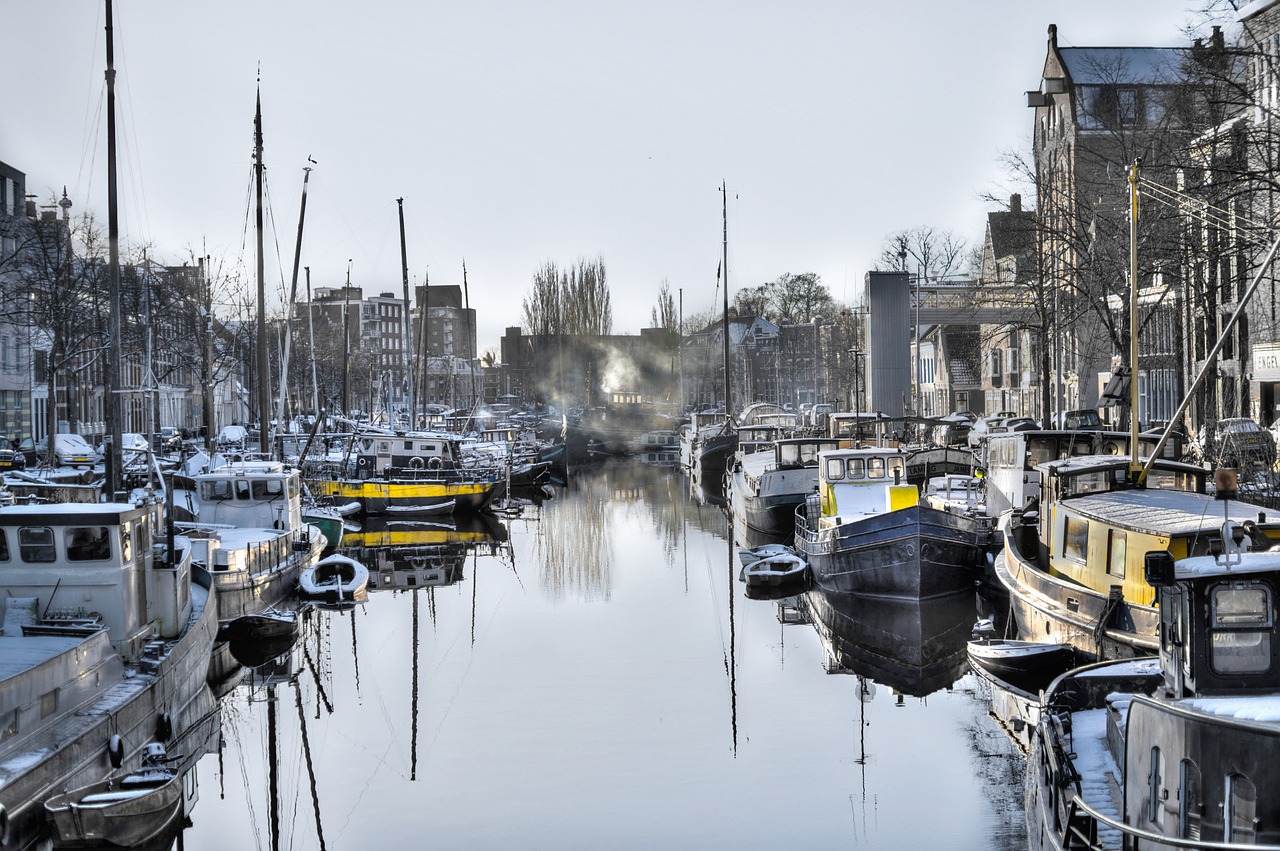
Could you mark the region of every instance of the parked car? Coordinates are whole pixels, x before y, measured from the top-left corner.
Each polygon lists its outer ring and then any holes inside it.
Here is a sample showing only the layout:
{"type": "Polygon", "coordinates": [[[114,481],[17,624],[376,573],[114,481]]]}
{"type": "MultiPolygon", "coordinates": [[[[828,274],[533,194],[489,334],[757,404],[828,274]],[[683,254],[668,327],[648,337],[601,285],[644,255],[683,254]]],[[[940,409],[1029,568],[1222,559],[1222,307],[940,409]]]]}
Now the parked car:
{"type": "Polygon", "coordinates": [[[32,467],[38,464],[39,457],[34,439],[29,436],[16,443],[16,449],[22,456],[26,467],[32,467]]]}
{"type": "Polygon", "coordinates": [[[968,445],[973,448],[977,448],[988,434],[999,428],[1007,417],[1002,414],[979,418],[972,426],[967,437],[968,445]]]}
{"type": "MultiPolygon", "coordinates": [[[[93,447],[79,434],[71,433],[60,433],[54,435],[53,462],[55,466],[92,466],[97,462],[98,456],[93,447]]],[[[48,451],[48,440],[42,440],[36,444],[37,454],[42,463],[45,459],[48,451]]]]}
{"type": "Polygon", "coordinates": [[[162,426],[156,438],[156,445],[157,451],[164,452],[176,452],[181,448],[183,441],[183,437],[182,433],[178,428],[170,426],[162,426]]]}
{"type": "Polygon", "coordinates": [[[247,429],[243,426],[237,425],[227,425],[222,427],[217,437],[217,446],[222,449],[237,448],[243,449],[248,435],[247,429]]]}
{"type": "Polygon", "coordinates": [[[1250,418],[1239,417],[1220,420],[1214,430],[1208,459],[1224,466],[1252,467],[1260,464],[1269,468],[1276,462],[1276,445],[1271,433],[1265,430],[1250,418]]]}
{"type": "Polygon", "coordinates": [[[26,459],[20,450],[18,441],[0,438],[0,471],[7,470],[17,470],[26,468],[26,459]]]}
{"type": "Polygon", "coordinates": [[[998,426],[990,430],[994,432],[1013,432],[1033,430],[1038,429],[1039,425],[1034,419],[1029,417],[1018,416],[1004,419],[998,426]]]}
{"type": "Polygon", "coordinates": [[[1102,430],[1105,426],[1096,409],[1080,409],[1063,412],[1055,415],[1054,420],[1056,428],[1068,430],[1102,430]]]}
{"type": "MultiPolygon", "coordinates": [[[[121,450],[126,460],[130,460],[139,453],[145,453],[148,448],[148,441],[144,436],[138,433],[122,433],[120,442],[121,450]]],[[[101,460],[105,458],[105,442],[99,444],[96,451],[98,459],[101,460]]]]}

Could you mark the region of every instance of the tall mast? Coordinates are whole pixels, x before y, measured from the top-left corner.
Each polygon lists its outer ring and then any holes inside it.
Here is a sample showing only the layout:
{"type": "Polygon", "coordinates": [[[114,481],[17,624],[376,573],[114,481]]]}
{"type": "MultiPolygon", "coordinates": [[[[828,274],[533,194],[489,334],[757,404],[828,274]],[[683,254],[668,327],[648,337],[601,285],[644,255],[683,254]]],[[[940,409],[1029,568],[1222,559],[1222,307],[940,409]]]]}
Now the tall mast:
{"type": "Polygon", "coordinates": [[[123,427],[119,389],[121,366],[121,339],[119,245],[115,103],[114,87],[115,83],[112,1],[106,0],[107,157],[108,161],[108,240],[109,244],[108,287],[109,337],[108,356],[105,368],[107,434],[106,444],[105,484],[108,495],[114,500],[122,489],[122,456],[119,442],[123,427]]]}
{"type": "Polygon", "coordinates": [[[721,189],[722,195],[723,251],[722,261],[723,277],[723,308],[724,312],[723,329],[724,338],[723,355],[723,361],[725,396],[725,409],[727,418],[732,416],[731,410],[729,317],[728,285],[729,281],[727,258],[727,191],[723,180],[721,189]]]}
{"type": "Polygon", "coordinates": [[[257,371],[259,430],[259,451],[263,458],[270,456],[270,389],[265,304],[265,289],[263,231],[263,140],[259,84],[256,99],[254,130],[255,143],[254,154],[255,196],[255,217],[257,260],[256,268],[258,321],[257,326],[257,371]]]}
{"type": "Polygon", "coordinates": [[[296,301],[299,264],[302,245],[308,182],[311,169],[308,165],[304,170],[304,181],[302,191],[297,236],[292,270],[291,285],[288,304],[285,313],[283,350],[281,368],[280,390],[277,409],[277,419],[280,424],[284,423],[292,332],[292,322],[293,308],[296,301]]]}
{"type": "Polygon", "coordinates": [[[464,297],[464,308],[466,312],[470,349],[471,375],[471,401],[470,405],[473,409],[480,401],[476,383],[478,369],[475,368],[479,361],[479,357],[474,314],[470,312],[467,270],[464,257],[462,262],[464,297]]]}
{"type": "Polygon", "coordinates": [[[407,390],[407,406],[410,418],[410,429],[414,429],[415,405],[415,384],[413,376],[411,304],[403,207],[403,198],[397,198],[399,218],[401,257],[402,261],[403,303],[402,341],[404,378],[403,383],[407,390]]]}
{"type": "Polygon", "coordinates": [[[1143,469],[1139,454],[1138,436],[1140,431],[1139,423],[1138,364],[1138,340],[1139,326],[1138,317],[1139,291],[1138,268],[1138,231],[1139,197],[1138,187],[1140,160],[1135,160],[1128,174],[1130,190],[1130,286],[1129,313],[1129,359],[1130,419],[1130,470],[1137,474],[1143,469]]]}
{"type": "Polygon", "coordinates": [[[351,406],[349,381],[350,371],[350,321],[349,317],[350,307],[350,295],[351,291],[350,278],[351,259],[349,259],[344,294],[344,302],[342,314],[343,330],[343,369],[342,392],[342,408],[343,416],[349,416],[351,406]]]}
{"type": "Polygon", "coordinates": [[[321,410],[321,402],[319,397],[316,365],[314,331],[314,307],[311,292],[310,269],[308,265],[305,269],[306,275],[306,285],[308,308],[308,319],[309,349],[311,357],[311,373],[313,408],[318,418],[321,410]]]}

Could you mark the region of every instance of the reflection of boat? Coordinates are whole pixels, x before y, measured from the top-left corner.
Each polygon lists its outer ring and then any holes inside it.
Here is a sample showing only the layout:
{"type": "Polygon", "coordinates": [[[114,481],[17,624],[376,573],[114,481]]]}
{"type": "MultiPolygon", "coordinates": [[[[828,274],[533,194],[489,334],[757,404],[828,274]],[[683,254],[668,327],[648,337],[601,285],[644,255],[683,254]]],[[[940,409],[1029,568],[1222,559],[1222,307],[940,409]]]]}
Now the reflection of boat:
{"type": "Polygon", "coordinates": [[[409,516],[427,516],[448,515],[453,513],[456,505],[456,499],[447,499],[436,502],[426,502],[410,505],[388,505],[383,513],[390,516],[402,517],[409,516]]]}
{"type": "Polygon", "coordinates": [[[828,671],[832,673],[857,673],[909,695],[924,696],[952,684],[964,674],[968,667],[966,648],[975,614],[975,594],[970,593],[923,601],[890,600],[827,592],[819,588],[810,588],[804,599],[828,656],[828,671]]]}
{"type": "Polygon", "coordinates": [[[152,742],[144,747],[145,754],[140,768],[49,799],[45,802],[46,815],[54,847],[101,845],[129,848],[135,847],[167,834],[176,820],[182,815],[183,791],[180,773],[168,765],[167,755],[163,744],[152,742]]]}
{"type": "Polygon", "coordinates": [[[367,596],[366,589],[369,579],[369,571],[362,563],[346,556],[335,554],[323,558],[313,566],[303,571],[299,578],[299,591],[303,597],[332,604],[353,603],[367,596]]]}
{"type": "Polygon", "coordinates": [[[976,639],[968,643],[968,656],[975,669],[982,669],[997,679],[1030,693],[1037,693],[1058,676],[1075,665],[1075,651],[1070,645],[1064,644],[1002,639],[976,639]]]}
{"type": "Polygon", "coordinates": [[[360,548],[375,548],[399,546],[450,543],[484,543],[506,541],[508,536],[506,526],[498,519],[487,514],[455,515],[451,518],[442,518],[437,521],[414,521],[375,517],[367,518],[358,531],[348,531],[343,539],[343,549],[360,548]]]}
{"type": "Polygon", "coordinates": [[[985,527],[977,518],[950,513],[921,504],[916,486],[905,483],[906,452],[887,448],[827,450],[819,456],[819,492],[811,495],[796,520],[795,546],[808,560],[815,583],[831,591],[917,600],[954,594],[974,588],[985,527]]]}
{"type": "Polygon", "coordinates": [[[291,639],[298,634],[298,612],[294,610],[286,610],[269,607],[263,611],[242,615],[223,624],[218,634],[219,640],[246,642],[285,639],[291,639]]]}
{"type": "Polygon", "coordinates": [[[1151,552],[1144,561],[1144,575],[1157,592],[1159,657],[1105,662],[1078,668],[1057,679],[1045,692],[1045,709],[1033,736],[1027,771],[1027,832],[1032,848],[1084,847],[1075,836],[1096,837],[1089,848],[1215,848],[1280,844],[1280,686],[1278,598],[1280,594],[1280,553],[1243,551],[1224,528],[1225,555],[1175,559],[1167,551],[1151,552]]]}

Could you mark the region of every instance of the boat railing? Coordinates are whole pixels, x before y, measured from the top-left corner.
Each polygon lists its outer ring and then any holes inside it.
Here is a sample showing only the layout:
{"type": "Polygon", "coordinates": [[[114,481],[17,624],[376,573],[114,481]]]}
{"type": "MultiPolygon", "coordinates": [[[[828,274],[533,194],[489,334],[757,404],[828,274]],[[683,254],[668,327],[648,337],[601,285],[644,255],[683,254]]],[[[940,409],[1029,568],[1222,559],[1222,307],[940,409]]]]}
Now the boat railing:
{"type": "Polygon", "coordinates": [[[1149,843],[1162,847],[1193,849],[1200,851],[1238,851],[1242,847],[1247,847],[1253,851],[1280,851],[1280,844],[1249,844],[1245,846],[1235,843],[1176,837],[1149,831],[1133,826],[1104,814],[1091,806],[1080,797],[1074,797],[1067,806],[1066,848],[1093,851],[1102,851],[1103,847],[1096,838],[1096,825],[1103,825],[1121,833],[1125,839],[1124,847],[1135,849],[1143,847],[1142,843],[1149,843]]]}

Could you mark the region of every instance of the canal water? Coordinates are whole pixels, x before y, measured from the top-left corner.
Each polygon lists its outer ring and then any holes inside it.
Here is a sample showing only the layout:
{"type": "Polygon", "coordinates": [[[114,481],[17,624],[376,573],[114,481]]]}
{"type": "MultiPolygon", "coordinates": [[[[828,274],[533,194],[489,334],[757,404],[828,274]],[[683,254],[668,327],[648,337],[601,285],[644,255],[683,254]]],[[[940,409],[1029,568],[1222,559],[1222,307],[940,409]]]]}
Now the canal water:
{"type": "Polygon", "coordinates": [[[698,502],[675,471],[621,462],[576,473],[551,499],[489,524],[381,524],[344,539],[344,549],[368,563],[376,581],[366,601],[349,610],[315,610],[298,644],[273,664],[239,670],[223,686],[220,746],[197,763],[199,797],[181,841],[186,849],[778,848],[811,842],[865,849],[1025,849],[1022,815],[1023,756],[990,716],[982,683],[965,667],[964,642],[977,615],[975,599],[897,608],[808,594],[775,600],[749,599],[738,577],[737,547],[722,509],[698,502]]]}

